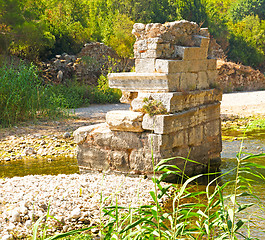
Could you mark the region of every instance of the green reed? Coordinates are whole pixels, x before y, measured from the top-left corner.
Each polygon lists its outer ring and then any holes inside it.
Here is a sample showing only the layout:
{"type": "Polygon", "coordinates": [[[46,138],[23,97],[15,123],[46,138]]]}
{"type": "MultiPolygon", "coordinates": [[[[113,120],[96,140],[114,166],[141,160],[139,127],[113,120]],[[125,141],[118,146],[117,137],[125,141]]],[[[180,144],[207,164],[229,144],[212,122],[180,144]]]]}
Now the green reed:
{"type": "MultiPolygon", "coordinates": [[[[198,240],[205,239],[215,239],[219,240],[226,239],[232,240],[241,239],[258,239],[251,237],[251,233],[249,227],[251,220],[243,218],[240,214],[258,202],[260,200],[253,194],[251,184],[255,180],[250,180],[249,176],[264,181],[265,177],[259,172],[259,169],[264,169],[264,166],[248,161],[254,158],[264,157],[265,154],[250,154],[242,153],[242,146],[237,156],[237,166],[227,173],[221,174],[205,186],[203,190],[199,189],[198,180],[205,175],[201,174],[191,177],[187,177],[179,167],[169,164],[173,158],[163,160],[154,167],[154,175],[152,179],[154,183],[155,190],[150,192],[153,203],[136,207],[122,207],[117,204],[117,198],[112,205],[102,208],[101,226],[96,226],[99,230],[100,239],[110,240],[115,239],[127,240],[131,239],[140,240],[153,240],[194,239],[198,240]],[[164,183],[163,180],[171,174],[175,174],[179,175],[181,179],[180,184],[174,184],[164,183]],[[222,184],[220,180],[223,176],[233,172],[235,176],[233,180],[222,184]],[[244,204],[240,203],[240,198],[248,196],[254,199],[252,203],[244,204]],[[228,188],[229,194],[223,194],[228,188]],[[246,227],[247,231],[243,232],[246,227]],[[157,177],[157,173],[161,174],[157,177]]],[[[92,235],[83,235],[68,237],[71,235],[92,229],[88,227],[83,229],[72,231],[47,238],[45,239],[57,239],[65,237],[65,239],[93,239],[92,235]]],[[[181,159],[187,162],[191,160],[186,158],[181,159]]],[[[102,199],[102,206],[104,203],[104,199],[102,199]]],[[[206,174],[209,176],[213,174],[206,174]]]]}

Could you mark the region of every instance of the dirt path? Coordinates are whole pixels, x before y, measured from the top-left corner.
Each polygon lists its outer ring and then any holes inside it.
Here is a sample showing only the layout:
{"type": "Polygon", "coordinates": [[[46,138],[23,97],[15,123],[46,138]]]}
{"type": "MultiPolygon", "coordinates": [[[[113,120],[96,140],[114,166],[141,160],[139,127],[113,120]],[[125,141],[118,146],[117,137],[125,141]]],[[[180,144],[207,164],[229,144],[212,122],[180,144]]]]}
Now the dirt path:
{"type": "MultiPolygon", "coordinates": [[[[243,92],[223,94],[223,99],[221,105],[221,114],[224,116],[240,116],[245,117],[243,116],[264,115],[265,117],[265,91],[255,91],[253,92],[243,92]]],[[[80,108],[76,109],[75,114],[80,117],[84,118],[99,117],[105,117],[105,115],[108,111],[120,109],[118,110],[129,110],[129,104],[114,104],[98,105],[94,104],[87,108],[80,108]]]]}
{"type": "MultiPolygon", "coordinates": [[[[129,104],[108,104],[102,105],[96,104],[90,106],[86,108],[79,108],[73,111],[78,118],[74,118],[65,120],[56,121],[36,122],[38,123],[28,122],[11,128],[5,129],[0,129],[0,140],[4,139],[9,136],[14,136],[19,137],[29,135],[54,135],[58,137],[62,136],[66,131],[71,133],[79,127],[82,126],[103,122],[105,118],[105,114],[109,111],[118,109],[123,110],[129,109],[129,104]]],[[[222,116],[238,116],[265,115],[265,91],[256,91],[254,92],[245,92],[225,94],[223,95],[223,99],[221,105],[221,112],[222,116]]]]}
{"type": "Polygon", "coordinates": [[[265,116],[265,91],[254,91],[252,92],[245,92],[233,93],[225,94],[223,95],[223,99],[221,105],[221,112],[222,116],[235,116],[246,117],[256,115],[260,115],[265,116]]]}

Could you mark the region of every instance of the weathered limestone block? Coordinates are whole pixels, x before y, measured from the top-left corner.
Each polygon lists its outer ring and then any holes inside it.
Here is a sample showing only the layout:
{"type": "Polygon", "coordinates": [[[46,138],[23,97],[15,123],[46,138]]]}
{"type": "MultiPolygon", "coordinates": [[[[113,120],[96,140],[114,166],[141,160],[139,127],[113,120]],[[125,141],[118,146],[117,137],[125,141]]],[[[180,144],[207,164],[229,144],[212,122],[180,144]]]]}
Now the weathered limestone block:
{"type": "Polygon", "coordinates": [[[201,145],[204,139],[204,131],[203,124],[190,128],[189,127],[187,131],[188,133],[188,145],[191,146],[196,146],[201,145]]]}
{"type": "Polygon", "coordinates": [[[216,82],[217,74],[218,76],[217,70],[208,70],[207,73],[208,80],[210,88],[211,87],[216,87],[216,82]]]}
{"type": "Polygon", "coordinates": [[[198,72],[197,84],[196,85],[197,89],[208,89],[209,87],[208,77],[206,71],[200,71],[202,72],[198,72]]]}
{"type": "Polygon", "coordinates": [[[110,133],[109,127],[108,129],[106,122],[102,124],[98,124],[81,127],[79,128],[73,133],[74,139],[77,144],[81,144],[82,143],[86,140],[90,133],[92,133],[92,132],[96,134],[98,133],[103,134],[110,133]]]}
{"type": "Polygon", "coordinates": [[[179,132],[175,132],[168,134],[149,134],[148,137],[148,145],[151,146],[154,151],[159,151],[167,149],[172,149],[177,147],[186,146],[188,145],[188,132],[186,131],[177,131],[179,132]]]}
{"type": "Polygon", "coordinates": [[[124,171],[130,171],[129,154],[129,152],[123,151],[111,151],[110,154],[110,166],[115,169],[117,170],[124,171]]]}
{"type": "Polygon", "coordinates": [[[158,50],[147,50],[143,52],[140,53],[140,58],[146,59],[145,58],[149,59],[147,58],[154,58],[152,59],[158,58],[162,58],[163,53],[161,49],[156,49],[158,50]]]}
{"type": "Polygon", "coordinates": [[[191,47],[175,46],[175,51],[176,57],[180,57],[184,60],[200,60],[207,59],[208,52],[208,48],[195,47],[191,47]]]}
{"type": "Polygon", "coordinates": [[[189,127],[195,127],[195,126],[212,120],[219,119],[220,115],[220,103],[216,103],[194,108],[179,113],[166,115],[157,115],[152,117],[148,115],[149,114],[144,115],[142,125],[143,129],[150,130],[154,131],[154,133],[161,134],[167,134],[185,129],[189,127]]]}
{"type": "Polygon", "coordinates": [[[184,61],[180,60],[176,60],[160,59],[156,59],[155,64],[155,70],[159,73],[175,73],[186,72],[186,63],[184,61]]]}
{"type": "Polygon", "coordinates": [[[150,73],[133,73],[129,72],[131,73],[112,73],[108,75],[109,81],[109,86],[112,88],[118,88],[122,90],[123,91],[133,91],[131,92],[140,91],[149,91],[153,92],[158,91],[165,92],[174,91],[178,91],[179,87],[179,80],[180,74],[176,74],[150,73]]]}
{"type": "Polygon", "coordinates": [[[194,35],[195,44],[197,47],[206,48],[208,49],[210,41],[210,38],[208,37],[203,36],[199,35],[194,35]]]}
{"type": "Polygon", "coordinates": [[[151,73],[155,72],[155,59],[135,59],[135,69],[136,73],[151,73]]]}
{"type": "Polygon", "coordinates": [[[197,84],[198,74],[196,73],[181,73],[180,76],[180,84],[179,89],[182,91],[187,91],[196,90],[197,88],[197,84]]]}
{"type": "Polygon", "coordinates": [[[182,21],[168,22],[164,24],[156,23],[143,24],[139,23],[134,24],[132,33],[136,36],[137,41],[140,40],[151,38],[158,38],[162,40],[160,41],[167,42],[168,42],[172,44],[176,44],[186,46],[192,46],[195,44],[192,36],[194,35],[198,35],[200,31],[200,27],[195,23],[184,20],[180,20],[182,21]]]}
{"type": "Polygon", "coordinates": [[[166,109],[168,113],[173,113],[182,111],[186,109],[191,108],[197,107],[201,105],[206,105],[211,103],[218,102],[222,100],[222,91],[218,89],[209,89],[205,90],[199,90],[187,92],[183,93],[183,92],[158,93],[153,93],[139,92],[138,97],[134,99],[131,103],[131,107],[133,111],[141,111],[145,103],[143,101],[144,98],[158,100],[156,101],[161,102],[166,109]]]}
{"type": "Polygon", "coordinates": [[[194,73],[201,71],[206,71],[208,68],[209,63],[207,62],[209,61],[208,59],[204,60],[189,60],[191,61],[175,60],[157,59],[155,63],[155,70],[160,73],[185,73],[189,72],[194,73]]]}
{"type": "Polygon", "coordinates": [[[139,112],[127,111],[109,111],[106,115],[106,122],[109,126],[110,130],[119,131],[139,132],[143,132],[144,131],[142,128],[143,113],[139,112]]]}
{"type": "Polygon", "coordinates": [[[122,91],[122,97],[119,99],[121,103],[123,103],[130,104],[136,97],[137,99],[138,93],[139,92],[134,92],[122,91]]]}
{"type": "Polygon", "coordinates": [[[207,70],[216,70],[217,68],[217,60],[215,59],[207,59],[207,70]]]}
{"type": "Polygon", "coordinates": [[[215,137],[220,135],[221,129],[221,120],[220,118],[212,121],[207,122],[204,126],[204,134],[206,138],[211,137],[215,137]]]}
{"type": "Polygon", "coordinates": [[[111,131],[107,123],[102,123],[79,128],[74,132],[74,136],[75,142],[80,145],[86,142],[87,144],[88,142],[92,145],[98,146],[104,148],[111,148],[117,150],[126,149],[141,148],[146,141],[148,141],[147,133],[124,132],[116,131],[111,131]]]}
{"type": "MultiPolygon", "coordinates": [[[[130,167],[133,171],[134,170],[141,172],[152,173],[153,167],[152,162],[152,158],[151,149],[149,148],[144,148],[140,149],[134,149],[131,151],[130,158],[130,167]]],[[[154,160],[157,165],[158,162],[158,158],[154,156],[154,160]]]]}
{"type": "Polygon", "coordinates": [[[104,170],[108,170],[109,168],[108,157],[109,159],[109,151],[98,147],[91,146],[89,143],[78,144],[77,153],[78,165],[90,169],[104,170]]]}

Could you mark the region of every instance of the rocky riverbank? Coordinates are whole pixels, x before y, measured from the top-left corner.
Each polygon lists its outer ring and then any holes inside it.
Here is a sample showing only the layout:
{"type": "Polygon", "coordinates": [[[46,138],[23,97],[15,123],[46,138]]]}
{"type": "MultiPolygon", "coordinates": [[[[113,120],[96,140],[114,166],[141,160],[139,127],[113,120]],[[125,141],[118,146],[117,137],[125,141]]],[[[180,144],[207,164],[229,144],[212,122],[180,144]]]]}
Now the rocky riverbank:
{"type": "MultiPolygon", "coordinates": [[[[4,240],[13,239],[24,239],[32,235],[32,228],[36,220],[47,213],[49,205],[50,207],[50,214],[60,221],[60,223],[51,218],[46,222],[49,226],[48,234],[54,234],[88,226],[98,225],[100,221],[101,211],[103,207],[114,204],[117,199],[119,205],[132,207],[152,201],[149,192],[154,186],[152,181],[147,179],[127,177],[122,175],[111,175],[100,173],[91,173],[82,175],[74,174],[70,175],[44,176],[33,176],[17,177],[0,180],[0,239],[4,240]]],[[[97,234],[98,230],[96,227],[92,233],[97,234]]]]}
{"type": "Polygon", "coordinates": [[[103,121],[102,118],[89,118],[85,119],[72,119],[56,121],[45,121],[34,123],[25,123],[21,125],[6,129],[0,129],[0,161],[10,161],[35,159],[40,158],[44,158],[49,161],[59,157],[74,158],[76,154],[75,150],[76,146],[72,134],[74,130],[81,126],[89,125],[103,121]]]}

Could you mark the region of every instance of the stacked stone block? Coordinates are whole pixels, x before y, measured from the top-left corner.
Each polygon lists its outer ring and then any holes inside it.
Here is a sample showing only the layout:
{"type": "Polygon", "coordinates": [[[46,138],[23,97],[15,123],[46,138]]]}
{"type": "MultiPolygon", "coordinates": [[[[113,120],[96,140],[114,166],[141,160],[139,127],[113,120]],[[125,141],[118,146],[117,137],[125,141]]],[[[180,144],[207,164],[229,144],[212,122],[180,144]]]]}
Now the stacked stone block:
{"type": "Polygon", "coordinates": [[[121,89],[124,93],[121,101],[131,103],[130,111],[111,111],[106,114],[106,123],[78,129],[75,134],[78,145],[78,158],[80,169],[108,170],[149,174],[153,171],[152,158],[157,164],[161,159],[175,157],[170,163],[185,169],[186,174],[190,175],[216,169],[220,164],[221,140],[220,115],[220,103],[222,96],[221,90],[213,89],[216,73],[216,60],[207,58],[209,38],[205,36],[206,29],[200,29],[197,24],[186,21],[178,21],[173,23],[159,24],[135,24],[133,31],[137,39],[134,48],[136,72],[126,73],[113,73],[109,75],[109,83],[110,87],[121,89]],[[161,103],[167,112],[167,114],[151,116],[143,111],[145,103],[144,99],[161,103]],[[178,156],[190,158],[198,163],[187,162],[178,156]]]}

